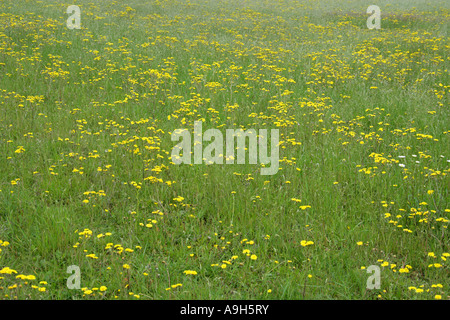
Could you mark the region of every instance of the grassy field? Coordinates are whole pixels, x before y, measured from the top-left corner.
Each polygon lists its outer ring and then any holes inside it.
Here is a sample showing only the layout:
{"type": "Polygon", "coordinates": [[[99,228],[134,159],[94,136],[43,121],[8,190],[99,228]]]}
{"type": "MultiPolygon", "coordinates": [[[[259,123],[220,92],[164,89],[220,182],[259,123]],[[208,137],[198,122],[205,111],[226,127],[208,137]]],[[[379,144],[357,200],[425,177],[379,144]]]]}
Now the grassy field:
{"type": "Polygon", "coordinates": [[[450,137],[449,91],[449,39],[450,5],[448,1],[405,1],[315,0],[217,1],[209,0],[113,1],[1,0],[0,13],[0,298],[10,299],[450,299],[449,199],[450,137]],[[280,170],[274,175],[260,175],[261,165],[173,164],[171,132],[182,127],[191,130],[198,119],[205,129],[279,129],[280,170]],[[381,29],[369,30],[366,23],[370,3],[381,8],[381,29]],[[81,10],[81,29],[67,28],[67,6],[78,5],[81,10]],[[68,288],[68,267],[75,265],[81,271],[80,288],[68,288]],[[381,288],[368,289],[368,267],[379,266],[381,288]]]}

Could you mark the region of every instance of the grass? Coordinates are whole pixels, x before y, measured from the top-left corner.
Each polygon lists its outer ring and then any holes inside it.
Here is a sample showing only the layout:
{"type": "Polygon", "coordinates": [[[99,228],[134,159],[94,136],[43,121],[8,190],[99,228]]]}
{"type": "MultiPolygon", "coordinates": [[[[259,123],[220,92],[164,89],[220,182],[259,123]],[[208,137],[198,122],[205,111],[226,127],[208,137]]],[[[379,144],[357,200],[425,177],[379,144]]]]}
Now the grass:
{"type": "Polygon", "coordinates": [[[449,299],[449,196],[448,29],[449,6],[444,0],[426,4],[412,1],[380,2],[382,21],[380,30],[367,30],[365,1],[220,1],[92,1],[4,1],[0,5],[0,224],[0,296],[4,299],[449,299]],[[278,129],[280,133],[280,172],[271,176],[259,175],[260,165],[175,165],[170,158],[174,144],[169,136],[177,128],[193,129],[193,122],[202,119],[205,129],[278,129]],[[66,8],[73,3],[81,7],[81,30],[68,30],[66,8]],[[368,266],[380,266],[381,289],[367,289],[368,266]],[[73,264],[81,270],[81,289],[69,289],[67,268],[73,264]]]}

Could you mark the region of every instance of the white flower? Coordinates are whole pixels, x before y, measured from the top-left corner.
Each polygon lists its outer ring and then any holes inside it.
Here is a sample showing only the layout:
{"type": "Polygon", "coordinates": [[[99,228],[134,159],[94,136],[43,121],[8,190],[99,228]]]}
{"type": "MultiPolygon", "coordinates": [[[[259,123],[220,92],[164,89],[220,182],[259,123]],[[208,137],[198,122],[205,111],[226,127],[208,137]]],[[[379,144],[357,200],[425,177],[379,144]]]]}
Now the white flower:
{"type": "Polygon", "coordinates": [[[399,164],[400,167],[405,167],[405,164],[399,164]]]}

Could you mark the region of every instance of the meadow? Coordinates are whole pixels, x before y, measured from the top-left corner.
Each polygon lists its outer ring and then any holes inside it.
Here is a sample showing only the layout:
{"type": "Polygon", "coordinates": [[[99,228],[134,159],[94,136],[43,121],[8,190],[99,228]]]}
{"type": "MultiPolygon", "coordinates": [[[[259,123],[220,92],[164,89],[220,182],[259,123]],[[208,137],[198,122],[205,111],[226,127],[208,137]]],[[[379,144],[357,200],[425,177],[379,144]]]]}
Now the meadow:
{"type": "Polygon", "coordinates": [[[153,0],[149,1],[79,0],[1,0],[0,9],[0,299],[329,299],[378,300],[450,299],[449,199],[450,137],[449,91],[449,43],[450,2],[442,0],[431,1],[293,0],[153,0]],[[199,119],[205,129],[279,129],[279,171],[273,175],[260,175],[261,164],[175,164],[171,158],[171,132],[182,127],[190,130],[199,119]],[[371,3],[381,7],[381,29],[368,29],[366,9],[371,3]],[[67,6],[76,4],[81,10],[81,29],[67,28],[67,6]],[[380,288],[367,288],[370,265],[380,269],[380,288]],[[70,266],[78,267],[80,287],[69,287],[74,274],[67,271],[70,266]]]}

